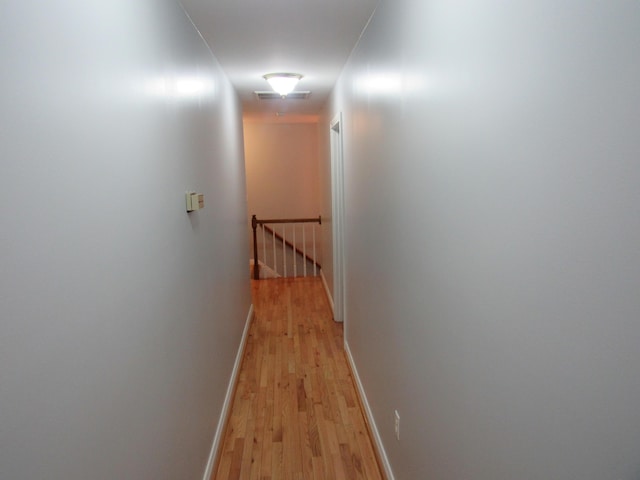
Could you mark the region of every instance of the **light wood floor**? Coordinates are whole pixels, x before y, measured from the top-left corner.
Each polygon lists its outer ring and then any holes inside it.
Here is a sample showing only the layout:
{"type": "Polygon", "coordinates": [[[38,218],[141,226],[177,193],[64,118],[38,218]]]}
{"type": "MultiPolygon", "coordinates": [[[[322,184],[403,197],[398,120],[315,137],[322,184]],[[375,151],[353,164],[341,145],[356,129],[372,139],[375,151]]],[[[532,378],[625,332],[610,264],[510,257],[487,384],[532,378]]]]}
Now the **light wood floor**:
{"type": "Polygon", "coordinates": [[[275,480],[382,479],[343,350],[342,325],[334,323],[320,278],[307,277],[295,279],[276,279],[252,281],[255,315],[250,330],[229,423],[226,432],[217,471],[212,478],[216,480],[239,479],[275,480]]]}

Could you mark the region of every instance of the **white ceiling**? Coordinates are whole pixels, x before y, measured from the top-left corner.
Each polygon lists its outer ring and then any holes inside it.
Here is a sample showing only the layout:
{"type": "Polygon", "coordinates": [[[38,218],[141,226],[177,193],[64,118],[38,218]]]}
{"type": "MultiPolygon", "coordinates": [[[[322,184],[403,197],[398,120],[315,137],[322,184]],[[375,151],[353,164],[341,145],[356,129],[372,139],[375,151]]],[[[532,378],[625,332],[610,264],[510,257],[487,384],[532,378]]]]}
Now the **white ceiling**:
{"type": "Polygon", "coordinates": [[[377,5],[379,0],[181,0],[184,8],[209,45],[239,94],[246,115],[273,115],[277,112],[284,112],[288,115],[315,115],[323,105],[348,57],[377,5]],[[313,94],[306,100],[257,100],[253,92],[257,90],[266,91],[271,89],[262,76],[267,73],[280,71],[298,73],[304,75],[295,90],[310,90],[313,94]]]}

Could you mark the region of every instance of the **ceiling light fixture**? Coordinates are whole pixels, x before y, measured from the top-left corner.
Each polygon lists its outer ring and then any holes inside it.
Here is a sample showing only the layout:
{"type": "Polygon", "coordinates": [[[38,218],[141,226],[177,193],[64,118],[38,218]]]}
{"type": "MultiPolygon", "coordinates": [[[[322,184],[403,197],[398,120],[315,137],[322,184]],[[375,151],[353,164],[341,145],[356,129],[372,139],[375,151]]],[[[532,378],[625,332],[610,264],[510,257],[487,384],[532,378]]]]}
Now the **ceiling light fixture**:
{"type": "Polygon", "coordinates": [[[284,98],[285,97],[294,90],[296,83],[303,77],[301,74],[291,73],[270,73],[263,76],[264,79],[267,80],[273,89],[284,98]]]}

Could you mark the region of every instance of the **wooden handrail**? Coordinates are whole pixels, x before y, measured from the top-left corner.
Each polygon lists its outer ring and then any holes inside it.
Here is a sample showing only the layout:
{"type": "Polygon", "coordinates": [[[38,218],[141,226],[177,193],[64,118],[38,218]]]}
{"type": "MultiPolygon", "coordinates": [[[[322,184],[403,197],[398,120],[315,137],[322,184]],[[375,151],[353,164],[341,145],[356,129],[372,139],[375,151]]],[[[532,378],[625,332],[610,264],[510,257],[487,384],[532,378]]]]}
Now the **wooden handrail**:
{"type": "MultiPolygon", "coordinates": [[[[269,224],[295,223],[315,223],[322,224],[321,215],[316,218],[310,218],[288,219],[268,219],[258,220],[256,217],[256,222],[258,225],[269,224]]],[[[257,216],[253,215],[252,220],[257,216]]]]}
{"type": "Polygon", "coordinates": [[[321,268],[320,264],[315,259],[311,258],[291,243],[287,241],[268,226],[263,225],[268,224],[303,223],[315,223],[322,224],[322,220],[320,215],[316,218],[279,219],[268,219],[258,220],[255,214],[252,217],[253,240],[254,256],[254,279],[259,280],[259,265],[257,239],[257,226],[261,225],[287,246],[293,249],[295,253],[303,256],[305,260],[313,262],[315,267],[321,268]]]}

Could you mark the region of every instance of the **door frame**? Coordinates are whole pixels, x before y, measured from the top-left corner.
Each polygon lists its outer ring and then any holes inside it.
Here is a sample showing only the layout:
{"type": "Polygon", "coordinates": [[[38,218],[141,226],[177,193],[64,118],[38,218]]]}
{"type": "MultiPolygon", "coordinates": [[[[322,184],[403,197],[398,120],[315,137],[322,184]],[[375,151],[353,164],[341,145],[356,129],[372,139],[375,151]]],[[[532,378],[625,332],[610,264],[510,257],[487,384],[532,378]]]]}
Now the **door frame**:
{"type": "Polygon", "coordinates": [[[343,145],[343,128],[342,113],[338,113],[330,123],[331,172],[332,212],[333,268],[333,286],[334,320],[340,322],[345,322],[345,294],[344,243],[344,168],[343,145]]]}

